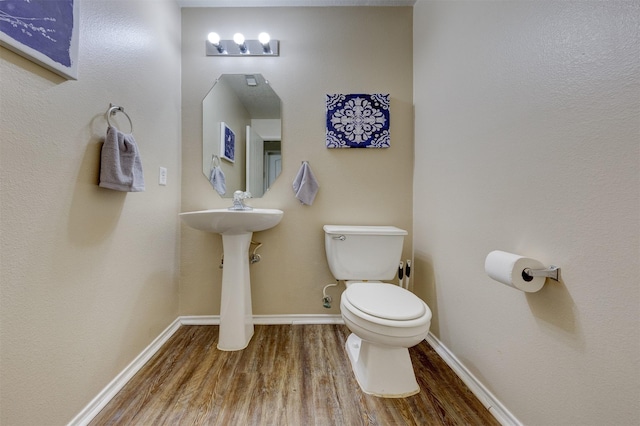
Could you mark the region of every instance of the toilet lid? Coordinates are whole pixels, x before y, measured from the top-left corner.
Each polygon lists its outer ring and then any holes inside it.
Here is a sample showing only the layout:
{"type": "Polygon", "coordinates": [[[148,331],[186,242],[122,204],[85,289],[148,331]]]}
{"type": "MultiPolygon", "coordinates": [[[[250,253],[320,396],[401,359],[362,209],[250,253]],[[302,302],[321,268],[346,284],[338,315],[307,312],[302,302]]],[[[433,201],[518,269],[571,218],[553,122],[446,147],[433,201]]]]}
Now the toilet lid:
{"type": "Polygon", "coordinates": [[[351,305],[365,313],[380,318],[394,320],[410,320],[418,318],[424,315],[426,311],[424,304],[419,298],[412,293],[395,285],[383,283],[354,283],[345,290],[345,296],[351,305]]]}

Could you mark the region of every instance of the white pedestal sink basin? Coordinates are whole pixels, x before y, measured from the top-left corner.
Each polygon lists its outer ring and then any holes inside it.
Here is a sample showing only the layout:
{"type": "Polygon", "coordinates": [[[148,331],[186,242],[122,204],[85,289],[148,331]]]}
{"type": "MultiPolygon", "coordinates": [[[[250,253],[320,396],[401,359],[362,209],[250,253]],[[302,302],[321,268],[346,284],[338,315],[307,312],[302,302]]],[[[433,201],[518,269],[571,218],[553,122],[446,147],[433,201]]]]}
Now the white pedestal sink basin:
{"type": "Polygon", "coordinates": [[[224,261],[220,314],[220,327],[218,349],[226,351],[243,350],[248,344],[254,332],[252,308],[248,252],[251,240],[252,233],[272,228],[280,222],[283,216],[283,211],[275,209],[232,210],[224,209],[214,209],[210,210],[180,213],[181,219],[190,227],[203,231],[221,234],[223,239],[224,261]]]}

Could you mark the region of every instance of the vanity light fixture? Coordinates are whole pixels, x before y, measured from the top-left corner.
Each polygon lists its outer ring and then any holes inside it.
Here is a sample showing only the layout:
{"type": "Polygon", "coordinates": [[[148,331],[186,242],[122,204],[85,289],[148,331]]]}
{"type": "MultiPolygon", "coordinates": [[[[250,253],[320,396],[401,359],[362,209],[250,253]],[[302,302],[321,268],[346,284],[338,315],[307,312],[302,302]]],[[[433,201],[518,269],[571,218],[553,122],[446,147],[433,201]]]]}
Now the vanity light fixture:
{"type": "Polygon", "coordinates": [[[270,44],[270,36],[267,32],[263,32],[259,34],[258,39],[261,45],[262,45],[263,51],[264,53],[268,53],[271,51],[270,44]]]}
{"type": "Polygon", "coordinates": [[[237,34],[234,34],[233,39],[234,43],[238,46],[239,49],[242,54],[246,54],[248,53],[247,46],[245,42],[245,38],[243,34],[239,33],[235,33],[237,34]]]}
{"type": "Polygon", "coordinates": [[[220,37],[217,33],[213,32],[212,32],[208,34],[208,40],[210,44],[214,46],[219,53],[219,54],[223,54],[225,52],[224,49],[220,43],[221,41],[220,37]]]}
{"type": "Polygon", "coordinates": [[[235,33],[232,40],[222,40],[217,33],[213,32],[208,34],[206,45],[206,56],[279,56],[279,41],[271,39],[268,33],[264,32],[260,33],[257,40],[246,39],[241,33],[235,33]]]}

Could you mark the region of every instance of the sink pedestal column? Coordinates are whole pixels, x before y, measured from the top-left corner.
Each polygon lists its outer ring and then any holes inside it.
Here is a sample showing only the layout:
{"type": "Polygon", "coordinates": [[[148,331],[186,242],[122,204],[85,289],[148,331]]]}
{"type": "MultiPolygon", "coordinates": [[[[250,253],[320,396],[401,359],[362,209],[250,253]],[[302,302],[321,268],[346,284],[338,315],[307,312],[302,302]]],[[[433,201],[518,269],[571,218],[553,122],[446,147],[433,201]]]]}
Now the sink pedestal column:
{"type": "Polygon", "coordinates": [[[254,332],[252,309],[248,252],[250,245],[252,232],[230,235],[222,234],[224,254],[225,252],[222,279],[220,318],[219,341],[217,346],[219,350],[228,351],[242,350],[247,346],[254,332]]]}

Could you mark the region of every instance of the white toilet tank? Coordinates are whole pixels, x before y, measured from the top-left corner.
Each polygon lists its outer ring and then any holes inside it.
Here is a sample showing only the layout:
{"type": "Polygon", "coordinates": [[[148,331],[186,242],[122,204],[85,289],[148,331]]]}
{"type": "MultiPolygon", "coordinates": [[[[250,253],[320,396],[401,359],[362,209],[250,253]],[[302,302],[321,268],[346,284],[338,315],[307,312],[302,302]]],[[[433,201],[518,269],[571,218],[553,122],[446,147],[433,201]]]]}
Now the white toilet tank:
{"type": "Polygon", "coordinates": [[[325,225],[323,228],[325,232],[325,250],[330,269],[334,277],[339,280],[389,280],[395,277],[398,267],[402,252],[404,236],[407,235],[407,231],[393,226],[357,226],[325,225]]]}

